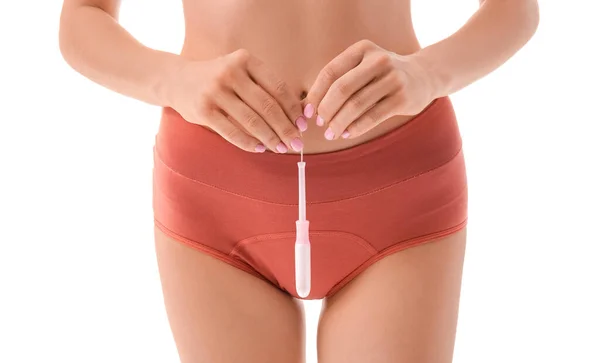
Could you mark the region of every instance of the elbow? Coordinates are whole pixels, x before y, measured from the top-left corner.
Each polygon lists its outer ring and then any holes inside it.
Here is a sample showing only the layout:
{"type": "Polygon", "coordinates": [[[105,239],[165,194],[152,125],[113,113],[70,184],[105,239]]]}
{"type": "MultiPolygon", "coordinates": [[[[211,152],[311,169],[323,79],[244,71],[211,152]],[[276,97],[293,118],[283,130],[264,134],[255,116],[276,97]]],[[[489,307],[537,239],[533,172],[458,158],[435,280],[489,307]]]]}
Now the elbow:
{"type": "Polygon", "coordinates": [[[63,29],[59,30],[59,37],[58,42],[59,50],[63,59],[63,60],[67,62],[67,64],[70,64],[69,59],[70,61],[70,54],[69,50],[70,48],[67,40],[65,39],[66,37],[62,30],[63,29]]]}
{"type": "Polygon", "coordinates": [[[59,50],[64,60],[70,65],[73,47],[73,31],[72,10],[65,10],[64,7],[61,13],[60,18],[58,33],[58,42],[59,50]]]}
{"type": "Polygon", "coordinates": [[[58,34],[58,42],[59,50],[63,58],[71,67],[75,67],[76,58],[81,51],[79,42],[81,37],[82,26],[89,26],[85,23],[86,9],[87,5],[64,5],[61,12],[60,16],[58,34]]]}
{"type": "Polygon", "coordinates": [[[535,34],[539,25],[540,18],[538,0],[521,0],[517,2],[522,6],[521,12],[524,18],[523,23],[529,37],[530,38],[535,34]]]}
{"type": "Polygon", "coordinates": [[[118,17],[118,10],[117,6],[118,2],[113,1],[112,3],[103,7],[97,6],[93,4],[71,4],[65,0],[60,16],[58,34],[58,42],[59,50],[63,58],[71,67],[76,68],[79,59],[83,52],[81,43],[86,41],[86,35],[93,34],[92,29],[96,24],[98,14],[106,13],[116,21],[118,17]]]}

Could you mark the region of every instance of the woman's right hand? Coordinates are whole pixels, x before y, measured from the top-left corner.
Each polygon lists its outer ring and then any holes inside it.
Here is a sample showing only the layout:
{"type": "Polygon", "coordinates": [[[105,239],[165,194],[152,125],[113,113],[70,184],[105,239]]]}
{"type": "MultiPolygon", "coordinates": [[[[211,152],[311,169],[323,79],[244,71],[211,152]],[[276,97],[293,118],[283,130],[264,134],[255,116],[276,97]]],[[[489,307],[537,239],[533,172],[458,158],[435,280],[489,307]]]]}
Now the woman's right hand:
{"type": "Polygon", "coordinates": [[[184,61],[183,65],[174,73],[169,81],[168,92],[171,105],[186,121],[210,128],[232,144],[246,151],[253,152],[263,152],[268,148],[274,152],[285,153],[290,148],[299,152],[303,146],[299,132],[306,130],[307,122],[303,116],[301,104],[291,93],[286,83],[275,75],[259,60],[244,50],[239,50],[222,57],[208,61],[184,61]]]}

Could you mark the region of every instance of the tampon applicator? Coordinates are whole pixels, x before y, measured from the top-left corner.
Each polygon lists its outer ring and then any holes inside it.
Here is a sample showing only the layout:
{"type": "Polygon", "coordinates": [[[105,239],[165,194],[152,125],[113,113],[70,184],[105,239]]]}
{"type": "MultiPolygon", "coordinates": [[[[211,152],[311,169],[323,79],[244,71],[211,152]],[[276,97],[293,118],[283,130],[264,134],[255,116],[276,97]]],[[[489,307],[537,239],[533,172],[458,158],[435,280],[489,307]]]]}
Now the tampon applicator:
{"type": "Polygon", "coordinates": [[[303,160],[303,154],[301,151],[301,159],[298,163],[299,189],[299,218],[296,222],[295,262],[296,291],[299,297],[304,298],[309,295],[311,287],[311,251],[309,237],[309,222],[306,218],[306,205],[305,182],[305,163],[303,160]]]}

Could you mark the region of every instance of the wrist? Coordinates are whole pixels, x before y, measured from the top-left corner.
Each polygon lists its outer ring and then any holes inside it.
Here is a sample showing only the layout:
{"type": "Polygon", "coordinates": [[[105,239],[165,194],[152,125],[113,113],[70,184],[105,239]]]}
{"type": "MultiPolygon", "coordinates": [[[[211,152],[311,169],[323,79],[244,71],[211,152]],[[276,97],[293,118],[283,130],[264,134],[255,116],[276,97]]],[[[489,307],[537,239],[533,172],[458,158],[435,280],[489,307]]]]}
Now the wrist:
{"type": "Polygon", "coordinates": [[[423,49],[410,55],[411,60],[415,66],[421,73],[422,79],[424,79],[431,94],[431,100],[449,95],[450,91],[451,77],[437,60],[428,47],[423,49]]]}
{"type": "Polygon", "coordinates": [[[158,62],[156,76],[151,86],[153,91],[154,96],[158,104],[162,107],[174,107],[174,103],[176,98],[175,94],[175,87],[177,84],[177,75],[180,71],[189,61],[178,55],[164,52],[158,52],[158,62]]]}

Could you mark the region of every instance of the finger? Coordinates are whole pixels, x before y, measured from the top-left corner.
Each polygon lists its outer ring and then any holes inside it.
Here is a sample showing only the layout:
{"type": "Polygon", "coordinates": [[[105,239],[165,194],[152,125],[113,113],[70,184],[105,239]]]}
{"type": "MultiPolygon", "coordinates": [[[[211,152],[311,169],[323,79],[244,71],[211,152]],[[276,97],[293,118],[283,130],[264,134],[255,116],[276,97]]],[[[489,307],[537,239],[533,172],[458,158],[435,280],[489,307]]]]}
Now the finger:
{"type": "Polygon", "coordinates": [[[280,106],[288,120],[294,125],[301,127],[300,131],[305,131],[306,121],[303,116],[301,103],[292,93],[287,83],[280,78],[273,72],[266,67],[262,61],[255,57],[250,57],[247,63],[247,70],[252,80],[274,98],[280,106]]]}
{"type": "Polygon", "coordinates": [[[230,143],[245,151],[259,153],[265,151],[265,146],[258,140],[247,134],[228,120],[227,117],[217,110],[214,110],[210,116],[211,120],[210,127],[212,129],[230,143]]]}
{"type": "Polygon", "coordinates": [[[217,105],[221,108],[245,130],[251,135],[259,140],[273,152],[286,152],[287,149],[278,136],[265,121],[264,119],[234,93],[227,92],[217,99],[217,105]]]}
{"type": "MultiPolygon", "coordinates": [[[[327,91],[318,107],[318,113],[325,124],[328,124],[336,115],[349,99],[378,76],[379,70],[367,62],[363,62],[337,79],[327,91]]],[[[365,99],[361,98],[359,101],[365,99]]],[[[324,126],[320,124],[319,126],[324,126]]]]}
{"type": "Polygon", "coordinates": [[[357,66],[362,62],[364,55],[371,47],[372,43],[366,41],[362,41],[352,45],[345,50],[328,63],[319,73],[316,79],[308,93],[305,110],[305,114],[308,118],[312,117],[313,112],[318,109],[322,100],[334,82],[349,71],[357,66]]]}
{"type": "Polygon", "coordinates": [[[328,128],[325,132],[325,137],[330,140],[342,137],[347,138],[348,134],[343,135],[343,133],[352,123],[378,104],[382,100],[393,92],[396,88],[396,83],[392,76],[385,76],[384,78],[375,80],[349,98],[331,121],[328,128]]]}
{"type": "Polygon", "coordinates": [[[346,129],[348,137],[346,138],[351,138],[362,135],[381,123],[394,116],[394,111],[397,107],[399,103],[398,97],[386,97],[380,101],[374,106],[349,125],[347,129],[346,129]]]}
{"type": "MultiPolygon", "coordinates": [[[[296,151],[300,151],[303,146],[300,136],[300,132],[298,128],[293,126],[275,99],[266,91],[248,77],[242,77],[233,88],[240,99],[244,102],[258,114],[274,132],[283,143],[286,149],[291,148],[296,151]]],[[[278,146],[279,152],[285,152],[288,150],[282,151],[284,147],[278,146]]]]}

